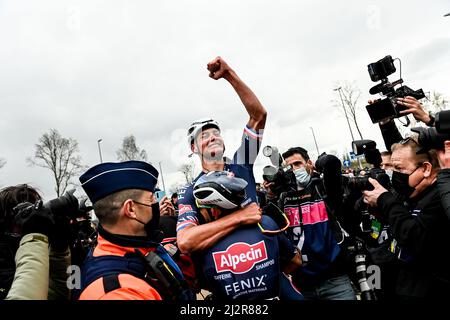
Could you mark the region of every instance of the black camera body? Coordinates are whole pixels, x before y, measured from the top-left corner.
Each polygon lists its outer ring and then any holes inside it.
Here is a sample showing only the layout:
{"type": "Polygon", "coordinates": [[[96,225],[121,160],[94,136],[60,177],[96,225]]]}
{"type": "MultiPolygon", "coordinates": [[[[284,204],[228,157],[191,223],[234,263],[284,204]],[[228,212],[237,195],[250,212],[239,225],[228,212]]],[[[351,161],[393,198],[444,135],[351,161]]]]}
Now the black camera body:
{"type": "Polygon", "coordinates": [[[364,154],[366,161],[374,166],[369,171],[365,176],[348,178],[346,182],[347,187],[352,190],[361,190],[359,191],[368,190],[373,190],[374,188],[370,182],[369,183],[369,178],[372,178],[378,181],[383,187],[388,188],[390,184],[390,180],[389,177],[384,170],[380,168],[382,160],[381,155],[379,151],[376,147],[376,142],[372,140],[356,140],[352,142],[352,148],[356,156],[364,154]]]}
{"type": "Polygon", "coordinates": [[[407,96],[411,96],[419,100],[425,97],[425,95],[422,89],[414,90],[407,86],[403,85],[396,89],[394,87],[403,83],[403,79],[399,79],[391,84],[387,77],[396,71],[392,57],[389,55],[376,62],[368,65],[368,71],[372,81],[376,82],[381,80],[381,82],[370,89],[369,93],[373,95],[380,93],[387,97],[365,107],[373,123],[377,123],[383,120],[397,118],[401,117],[400,111],[406,110],[406,107],[396,104],[396,98],[403,98],[407,96]]]}
{"type": "Polygon", "coordinates": [[[445,141],[450,139],[450,110],[436,112],[435,121],[435,127],[426,128],[424,127],[419,127],[411,128],[411,131],[418,133],[418,142],[421,148],[417,153],[423,153],[428,151],[432,149],[436,149],[443,150],[445,141]]]}
{"type": "Polygon", "coordinates": [[[264,156],[269,157],[273,165],[268,165],[263,168],[263,180],[273,183],[272,190],[275,194],[279,195],[284,192],[295,191],[297,190],[297,184],[294,172],[291,165],[283,165],[283,160],[276,147],[266,146],[263,150],[264,156]]]}
{"type": "Polygon", "coordinates": [[[361,177],[354,177],[348,178],[347,185],[350,189],[355,190],[362,190],[360,191],[366,190],[370,191],[374,189],[373,185],[369,182],[369,178],[372,178],[378,181],[383,187],[388,188],[390,183],[389,177],[383,169],[379,168],[371,168],[367,174],[361,177]]]}
{"type": "Polygon", "coordinates": [[[85,218],[89,218],[88,211],[91,209],[83,203],[80,205],[78,200],[73,194],[75,190],[72,190],[65,193],[61,196],[57,198],[44,203],[40,200],[33,204],[26,206],[22,203],[17,205],[13,210],[15,215],[26,214],[24,215],[30,214],[33,208],[40,210],[45,211],[54,219],[58,219],[65,218],[70,219],[85,218]]]}
{"type": "Polygon", "coordinates": [[[274,193],[278,195],[282,193],[282,192],[295,191],[297,187],[296,179],[291,166],[281,166],[277,168],[269,165],[263,168],[263,179],[269,182],[273,182],[273,186],[271,188],[274,193]]]}

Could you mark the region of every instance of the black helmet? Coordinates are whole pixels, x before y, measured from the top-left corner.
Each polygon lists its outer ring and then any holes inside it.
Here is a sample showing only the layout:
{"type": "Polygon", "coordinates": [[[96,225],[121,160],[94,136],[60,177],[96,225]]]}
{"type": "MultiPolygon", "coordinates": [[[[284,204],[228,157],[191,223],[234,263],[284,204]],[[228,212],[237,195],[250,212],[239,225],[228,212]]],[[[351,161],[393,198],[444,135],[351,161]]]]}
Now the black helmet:
{"type": "Polygon", "coordinates": [[[246,199],[246,194],[245,189],[247,185],[246,181],[240,178],[235,177],[232,172],[222,171],[211,171],[199,178],[196,182],[194,186],[193,194],[196,199],[198,204],[202,206],[217,207],[225,209],[234,209],[240,206],[246,199]]]}

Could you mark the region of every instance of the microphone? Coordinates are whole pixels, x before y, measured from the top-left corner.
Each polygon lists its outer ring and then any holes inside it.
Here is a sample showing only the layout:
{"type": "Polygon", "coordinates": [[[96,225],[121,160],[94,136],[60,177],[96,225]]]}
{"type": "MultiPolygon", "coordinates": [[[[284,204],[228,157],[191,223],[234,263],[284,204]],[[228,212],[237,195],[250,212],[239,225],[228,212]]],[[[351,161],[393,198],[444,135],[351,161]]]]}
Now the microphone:
{"type": "Polygon", "coordinates": [[[371,88],[370,87],[369,93],[373,95],[381,92],[385,84],[384,83],[380,83],[376,85],[371,88]]]}

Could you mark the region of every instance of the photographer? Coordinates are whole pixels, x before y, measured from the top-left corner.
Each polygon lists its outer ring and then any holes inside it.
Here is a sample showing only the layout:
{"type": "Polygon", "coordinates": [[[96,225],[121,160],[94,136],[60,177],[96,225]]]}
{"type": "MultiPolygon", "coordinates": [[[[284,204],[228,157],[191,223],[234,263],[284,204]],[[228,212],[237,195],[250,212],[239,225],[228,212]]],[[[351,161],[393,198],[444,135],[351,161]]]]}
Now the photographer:
{"type": "Polygon", "coordinates": [[[66,284],[67,276],[66,271],[70,263],[70,253],[67,243],[55,229],[62,226],[59,224],[55,224],[55,220],[49,210],[39,205],[33,205],[42,199],[37,191],[28,185],[24,184],[5,188],[0,191],[0,213],[1,217],[0,230],[0,278],[2,299],[13,300],[43,300],[68,299],[70,293],[66,284]]]}
{"type": "MultiPolygon", "coordinates": [[[[345,255],[338,244],[344,240],[343,232],[335,216],[340,214],[343,195],[340,160],[334,156],[323,154],[316,162],[316,169],[323,174],[323,179],[318,176],[306,150],[300,147],[291,148],[282,155],[286,165],[291,165],[296,181],[295,190],[287,192],[282,200],[281,194],[276,192],[277,187],[275,183],[265,181],[264,185],[267,190],[268,201],[275,203],[286,213],[290,221],[290,226],[287,231],[287,235],[290,240],[302,253],[303,266],[293,273],[293,280],[295,285],[300,288],[306,299],[323,300],[355,300],[356,296],[347,273],[345,255]]],[[[264,213],[270,216],[275,216],[268,205],[264,213]]]]}
{"type": "MultiPolygon", "coordinates": [[[[159,205],[160,207],[160,214],[159,229],[163,234],[163,238],[164,236],[163,242],[176,240],[176,232],[177,216],[175,207],[171,201],[165,195],[161,200],[159,205]]],[[[172,197],[173,200],[173,194],[172,197]]]]}
{"type": "Polygon", "coordinates": [[[397,194],[395,195],[389,192],[374,179],[369,180],[374,187],[373,191],[364,191],[364,201],[370,205],[379,209],[387,218],[395,239],[392,244],[393,250],[399,261],[399,273],[397,278],[396,291],[397,296],[404,299],[437,298],[449,297],[450,291],[450,266],[448,253],[450,249],[450,239],[448,235],[450,224],[444,212],[436,185],[436,179],[439,168],[435,152],[418,153],[420,146],[414,138],[408,138],[398,143],[393,144],[391,160],[394,170],[392,180],[392,185],[397,194]]]}

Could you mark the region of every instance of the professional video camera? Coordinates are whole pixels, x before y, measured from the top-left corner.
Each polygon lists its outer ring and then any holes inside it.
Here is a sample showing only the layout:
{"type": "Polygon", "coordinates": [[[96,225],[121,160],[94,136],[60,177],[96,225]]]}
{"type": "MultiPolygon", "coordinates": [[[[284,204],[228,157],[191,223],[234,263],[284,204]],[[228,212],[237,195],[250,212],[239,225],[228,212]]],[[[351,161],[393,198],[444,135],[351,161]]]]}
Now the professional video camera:
{"type": "Polygon", "coordinates": [[[417,127],[410,129],[414,132],[419,133],[418,141],[422,149],[417,153],[426,152],[432,149],[444,149],[444,143],[446,140],[450,140],[450,110],[437,112],[435,118],[435,127],[428,128],[422,127],[417,127]]]}
{"type": "MultiPolygon", "coordinates": [[[[400,111],[406,110],[407,108],[401,105],[397,105],[396,98],[403,98],[407,96],[412,96],[418,100],[425,97],[424,93],[422,89],[414,90],[403,84],[403,79],[399,79],[391,83],[387,77],[395,72],[394,59],[389,55],[377,61],[368,65],[368,71],[372,81],[376,82],[381,80],[381,82],[370,89],[369,93],[373,95],[380,93],[387,97],[374,103],[366,106],[369,115],[373,123],[377,123],[383,120],[401,117],[400,111]],[[395,89],[396,85],[401,85],[399,88],[395,89]]],[[[400,77],[401,75],[401,64],[400,66],[400,77]]]]}
{"type": "Polygon", "coordinates": [[[382,160],[381,155],[379,151],[376,147],[376,142],[371,140],[356,140],[352,142],[352,149],[356,156],[364,154],[366,161],[374,166],[369,171],[365,176],[348,178],[346,185],[352,190],[373,190],[374,188],[370,182],[369,183],[369,178],[373,178],[386,188],[388,188],[390,183],[389,177],[384,170],[380,168],[382,160]]]}
{"type": "Polygon", "coordinates": [[[297,184],[295,176],[291,165],[282,165],[283,159],[279,152],[277,148],[272,146],[266,146],[263,150],[263,155],[270,158],[273,166],[269,165],[263,168],[263,179],[269,182],[273,182],[272,191],[279,196],[282,192],[297,191],[297,184]]]}

